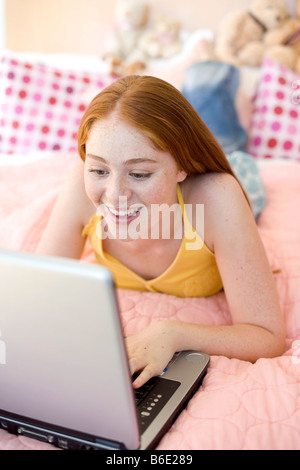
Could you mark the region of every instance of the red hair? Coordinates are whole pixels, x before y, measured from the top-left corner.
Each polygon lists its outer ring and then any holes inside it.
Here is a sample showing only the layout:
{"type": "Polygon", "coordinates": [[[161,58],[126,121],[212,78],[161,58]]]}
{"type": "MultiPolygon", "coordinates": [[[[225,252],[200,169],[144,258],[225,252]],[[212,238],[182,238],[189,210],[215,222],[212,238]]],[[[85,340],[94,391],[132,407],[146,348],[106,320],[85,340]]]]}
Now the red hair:
{"type": "Polygon", "coordinates": [[[78,134],[78,148],[80,156],[84,162],[86,151],[86,144],[91,127],[95,121],[106,118],[116,109],[121,120],[134,127],[147,137],[157,149],[168,152],[174,157],[180,169],[184,170],[189,175],[193,175],[208,172],[223,172],[228,173],[235,177],[230,165],[221,147],[212,133],[186,98],[174,87],[165,81],[151,76],[127,76],[112,83],[97,95],[89,105],[82,119],[78,134]]]}

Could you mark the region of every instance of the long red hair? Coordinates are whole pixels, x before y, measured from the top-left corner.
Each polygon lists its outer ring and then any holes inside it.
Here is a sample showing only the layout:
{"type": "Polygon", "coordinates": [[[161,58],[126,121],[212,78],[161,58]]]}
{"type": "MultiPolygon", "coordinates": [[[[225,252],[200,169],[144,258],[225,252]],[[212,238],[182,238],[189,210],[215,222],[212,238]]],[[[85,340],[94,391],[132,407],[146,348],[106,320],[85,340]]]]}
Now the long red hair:
{"type": "Polygon", "coordinates": [[[168,152],[175,158],[179,168],[185,171],[189,176],[209,172],[226,172],[235,177],[234,173],[221,147],[212,133],[186,98],[172,85],[158,78],[150,76],[127,76],[112,83],[97,95],[89,105],[81,121],[78,134],[78,148],[80,156],[84,162],[86,153],[86,144],[90,130],[94,122],[105,118],[116,109],[120,119],[139,130],[143,135],[147,136],[152,143],[157,149],[168,152]]]}

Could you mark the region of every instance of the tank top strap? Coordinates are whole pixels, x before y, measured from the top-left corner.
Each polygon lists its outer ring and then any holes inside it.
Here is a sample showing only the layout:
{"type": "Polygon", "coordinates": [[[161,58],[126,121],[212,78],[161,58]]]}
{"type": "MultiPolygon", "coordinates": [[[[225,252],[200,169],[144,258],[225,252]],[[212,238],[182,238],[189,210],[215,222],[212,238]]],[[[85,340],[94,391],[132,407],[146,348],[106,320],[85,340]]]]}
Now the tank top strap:
{"type": "MultiPolygon", "coordinates": [[[[180,186],[178,183],[177,190],[177,197],[181,208],[184,226],[184,238],[185,238],[183,246],[185,246],[185,249],[189,251],[190,250],[202,249],[204,242],[204,237],[197,233],[197,230],[193,226],[190,218],[192,218],[192,212],[190,211],[187,212],[186,208],[188,205],[191,210],[191,205],[189,204],[185,206],[182,195],[180,186]]],[[[200,225],[200,229],[203,227],[200,225]]]]}
{"type": "Polygon", "coordinates": [[[184,203],[181,191],[180,185],[178,183],[177,185],[177,197],[179,204],[181,208],[182,214],[184,214],[184,203]]]}

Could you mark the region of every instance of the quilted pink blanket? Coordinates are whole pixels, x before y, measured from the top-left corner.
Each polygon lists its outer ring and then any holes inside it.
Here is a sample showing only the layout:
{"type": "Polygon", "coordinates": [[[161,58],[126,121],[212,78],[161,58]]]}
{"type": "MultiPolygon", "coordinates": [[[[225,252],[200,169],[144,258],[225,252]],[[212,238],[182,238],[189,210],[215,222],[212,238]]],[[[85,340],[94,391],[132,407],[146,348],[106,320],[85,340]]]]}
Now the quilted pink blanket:
{"type": "MultiPolygon", "coordinates": [[[[159,450],[225,449],[300,449],[300,219],[299,215],[300,199],[300,164],[283,164],[262,167],[262,175],[267,191],[268,203],[258,223],[259,229],[275,276],[286,327],[286,353],[281,357],[270,359],[260,359],[254,364],[237,360],[213,356],[204,382],[158,446],[159,450]]],[[[0,247],[34,251],[67,171],[76,160],[73,154],[63,156],[57,153],[52,157],[22,166],[0,166],[0,247]]],[[[219,294],[210,298],[178,298],[162,294],[118,291],[124,325],[127,335],[143,328],[152,322],[165,318],[216,325],[230,323],[230,317],[224,294],[219,294]]],[[[50,445],[26,438],[13,436],[0,430],[0,449],[54,449],[50,445]]],[[[85,259],[93,262],[93,257],[88,247],[84,254],[85,259]]]]}

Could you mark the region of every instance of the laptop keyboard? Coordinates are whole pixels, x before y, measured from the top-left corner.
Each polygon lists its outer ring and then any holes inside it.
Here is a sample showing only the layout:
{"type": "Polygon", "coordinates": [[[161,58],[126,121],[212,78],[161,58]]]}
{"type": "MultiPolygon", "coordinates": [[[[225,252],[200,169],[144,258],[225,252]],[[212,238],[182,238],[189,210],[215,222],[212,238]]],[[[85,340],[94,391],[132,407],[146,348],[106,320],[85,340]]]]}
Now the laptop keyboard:
{"type": "Polygon", "coordinates": [[[148,381],[148,382],[138,389],[135,389],[135,397],[139,415],[141,432],[145,431],[154,419],[166,404],[180,385],[180,382],[160,377],[154,377],[148,381]]]}

